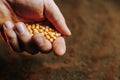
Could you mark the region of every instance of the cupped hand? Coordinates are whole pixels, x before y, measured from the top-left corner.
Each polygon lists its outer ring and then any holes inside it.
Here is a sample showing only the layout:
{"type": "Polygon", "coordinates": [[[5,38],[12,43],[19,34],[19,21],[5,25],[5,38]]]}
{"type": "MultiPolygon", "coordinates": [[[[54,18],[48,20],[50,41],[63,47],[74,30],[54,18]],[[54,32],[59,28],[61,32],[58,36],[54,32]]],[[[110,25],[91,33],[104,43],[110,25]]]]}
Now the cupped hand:
{"type": "Polygon", "coordinates": [[[52,50],[56,53],[55,54],[60,56],[64,54],[66,50],[66,47],[64,38],[62,37],[57,38],[53,43],[50,42],[46,39],[39,33],[32,36],[29,33],[24,23],[25,22],[31,22],[47,20],[63,35],[66,36],[70,36],[71,34],[71,33],[68,28],[66,24],[63,16],[57,6],[53,0],[2,0],[0,1],[1,5],[0,7],[3,7],[4,11],[2,12],[6,12],[7,16],[6,20],[5,21],[3,26],[4,28],[4,32],[6,36],[7,40],[7,41],[14,51],[20,52],[22,51],[26,51],[30,53],[36,53],[40,51],[41,52],[47,52],[51,50],[52,50]]]}

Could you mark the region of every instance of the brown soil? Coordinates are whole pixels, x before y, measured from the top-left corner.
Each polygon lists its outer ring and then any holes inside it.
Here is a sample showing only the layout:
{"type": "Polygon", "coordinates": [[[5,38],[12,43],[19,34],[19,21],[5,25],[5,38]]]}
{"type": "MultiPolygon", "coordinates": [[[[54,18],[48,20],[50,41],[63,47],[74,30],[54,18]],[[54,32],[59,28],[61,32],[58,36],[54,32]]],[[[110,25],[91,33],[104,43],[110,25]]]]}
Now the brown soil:
{"type": "Polygon", "coordinates": [[[2,40],[0,40],[0,80],[120,80],[120,15],[120,1],[118,0],[55,0],[65,17],[68,25],[72,32],[72,36],[67,38],[66,39],[67,47],[67,51],[65,56],[61,57],[57,57],[52,54],[52,53],[47,55],[43,54],[39,54],[32,56],[27,56],[19,55],[18,53],[8,52],[8,45],[2,40]]]}

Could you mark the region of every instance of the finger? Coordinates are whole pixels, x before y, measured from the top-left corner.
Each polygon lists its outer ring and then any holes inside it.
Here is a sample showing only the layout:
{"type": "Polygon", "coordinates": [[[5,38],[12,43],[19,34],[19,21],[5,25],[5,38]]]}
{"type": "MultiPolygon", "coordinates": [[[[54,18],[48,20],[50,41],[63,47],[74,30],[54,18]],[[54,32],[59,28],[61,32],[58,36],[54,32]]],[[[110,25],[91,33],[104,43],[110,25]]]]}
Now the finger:
{"type": "Polygon", "coordinates": [[[6,24],[2,25],[4,26],[4,32],[7,38],[7,41],[14,51],[19,52],[23,51],[21,50],[18,42],[17,37],[13,29],[14,26],[12,22],[8,21],[4,23],[6,24]]]}
{"type": "Polygon", "coordinates": [[[49,21],[54,25],[56,29],[64,35],[66,36],[70,36],[71,34],[71,33],[67,26],[64,18],[59,9],[53,0],[44,0],[45,2],[44,1],[45,7],[45,14],[49,21]]]}
{"type": "Polygon", "coordinates": [[[34,47],[33,43],[32,45],[31,37],[32,37],[29,33],[24,23],[20,22],[18,22],[17,24],[16,22],[15,28],[16,29],[14,29],[19,39],[19,42],[21,42],[20,45],[21,43],[20,47],[24,49],[26,51],[30,53],[36,53],[39,51],[35,48],[34,47]]]}
{"type": "Polygon", "coordinates": [[[53,49],[54,53],[58,56],[61,56],[65,54],[66,50],[66,46],[65,41],[63,37],[60,37],[56,39],[53,43],[53,49]]]}
{"type": "Polygon", "coordinates": [[[16,24],[14,29],[17,35],[20,39],[21,41],[22,39],[22,42],[26,44],[26,43],[30,42],[31,38],[31,36],[28,31],[24,23],[20,22],[16,23],[16,24]]]}
{"type": "Polygon", "coordinates": [[[48,52],[52,49],[52,45],[49,41],[44,38],[42,34],[39,33],[34,35],[33,36],[32,38],[33,40],[37,45],[41,52],[48,52]]]}

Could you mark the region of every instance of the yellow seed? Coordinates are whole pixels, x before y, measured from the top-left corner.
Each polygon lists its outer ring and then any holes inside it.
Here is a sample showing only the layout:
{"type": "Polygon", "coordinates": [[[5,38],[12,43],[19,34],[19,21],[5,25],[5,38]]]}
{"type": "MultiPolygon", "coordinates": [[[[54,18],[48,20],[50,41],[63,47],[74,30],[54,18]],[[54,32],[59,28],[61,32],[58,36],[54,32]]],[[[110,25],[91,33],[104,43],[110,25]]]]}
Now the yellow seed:
{"type": "Polygon", "coordinates": [[[27,30],[31,33],[33,33],[33,31],[31,30],[27,30]]]}
{"type": "Polygon", "coordinates": [[[37,29],[33,29],[33,33],[35,34],[39,33],[37,29]]]}
{"type": "Polygon", "coordinates": [[[50,35],[52,39],[54,37],[56,37],[54,35],[50,35]]]}
{"type": "Polygon", "coordinates": [[[49,34],[52,38],[55,36],[53,32],[49,34]]]}
{"type": "Polygon", "coordinates": [[[36,31],[38,29],[34,28],[33,31],[36,31]]]}
{"type": "Polygon", "coordinates": [[[50,38],[50,36],[49,35],[44,36],[47,37],[45,38],[49,40],[50,38]]]}
{"type": "Polygon", "coordinates": [[[53,39],[51,38],[48,40],[51,42],[53,42],[53,39]]]}
{"type": "Polygon", "coordinates": [[[54,41],[57,37],[55,36],[53,37],[54,41]]]}
{"type": "Polygon", "coordinates": [[[45,31],[48,32],[49,31],[48,28],[45,28],[45,31]]]}
{"type": "Polygon", "coordinates": [[[40,33],[44,31],[42,29],[38,29],[38,30],[40,33]]]}
{"type": "Polygon", "coordinates": [[[49,31],[53,31],[51,30],[53,29],[49,28],[48,27],[49,31]]]}
{"type": "Polygon", "coordinates": [[[56,30],[52,29],[49,31],[53,32],[56,30]]]}
{"type": "Polygon", "coordinates": [[[55,37],[60,37],[62,35],[59,33],[54,34],[57,36],[55,37]]]}
{"type": "Polygon", "coordinates": [[[29,32],[30,31],[33,30],[29,27],[27,28],[29,32]]]}
{"type": "Polygon", "coordinates": [[[37,31],[32,32],[35,34],[40,33],[37,31]]]}
{"type": "Polygon", "coordinates": [[[53,32],[57,34],[59,32],[55,31],[53,32]]]}
{"type": "Polygon", "coordinates": [[[61,33],[58,33],[58,37],[62,36],[61,35],[61,33]]]}
{"type": "Polygon", "coordinates": [[[55,35],[55,33],[53,32],[50,33],[53,35],[55,35]]]}
{"type": "Polygon", "coordinates": [[[40,25],[39,27],[41,30],[43,26],[40,25]]]}
{"type": "Polygon", "coordinates": [[[45,27],[42,27],[43,30],[45,30],[45,27]]]}
{"type": "Polygon", "coordinates": [[[39,29],[39,26],[37,24],[36,29],[39,29]]]}
{"type": "Polygon", "coordinates": [[[26,27],[32,27],[28,24],[25,24],[26,27]]]}
{"type": "Polygon", "coordinates": [[[25,27],[30,28],[31,28],[31,25],[28,25],[25,27]]]}
{"type": "Polygon", "coordinates": [[[49,33],[45,32],[43,33],[46,35],[49,33]]]}
{"type": "Polygon", "coordinates": [[[28,23],[25,23],[26,26],[28,23]]]}
{"type": "Polygon", "coordinates": [[[30,27],[33,29],[35,29],[35,24],[34,24],[30,27]]]}
{"type": "Polygon", "coordinates": [[[49,26],[46,26],[47,29],[49,29],[49,26]]]}

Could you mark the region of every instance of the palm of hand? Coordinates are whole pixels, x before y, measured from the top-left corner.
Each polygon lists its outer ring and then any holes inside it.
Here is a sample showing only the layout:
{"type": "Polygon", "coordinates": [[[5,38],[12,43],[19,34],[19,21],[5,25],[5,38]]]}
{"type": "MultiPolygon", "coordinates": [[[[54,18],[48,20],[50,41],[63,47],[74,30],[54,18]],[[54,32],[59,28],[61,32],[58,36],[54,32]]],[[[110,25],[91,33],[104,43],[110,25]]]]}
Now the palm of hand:
{"type": "Polygon", "coordinates": [[[15,0],[17,1],[13,0],[7,0],[2,3],[4,3],[6,7],[6,11],[9,15],[10,18],[15,21],[22,21],[26,22],[31,21],[40,21],[44,18],[43,13],[44,7],[43,0],[36,0],[38,1],[32,0],[33,1],[25,0],[15,0]]]}

